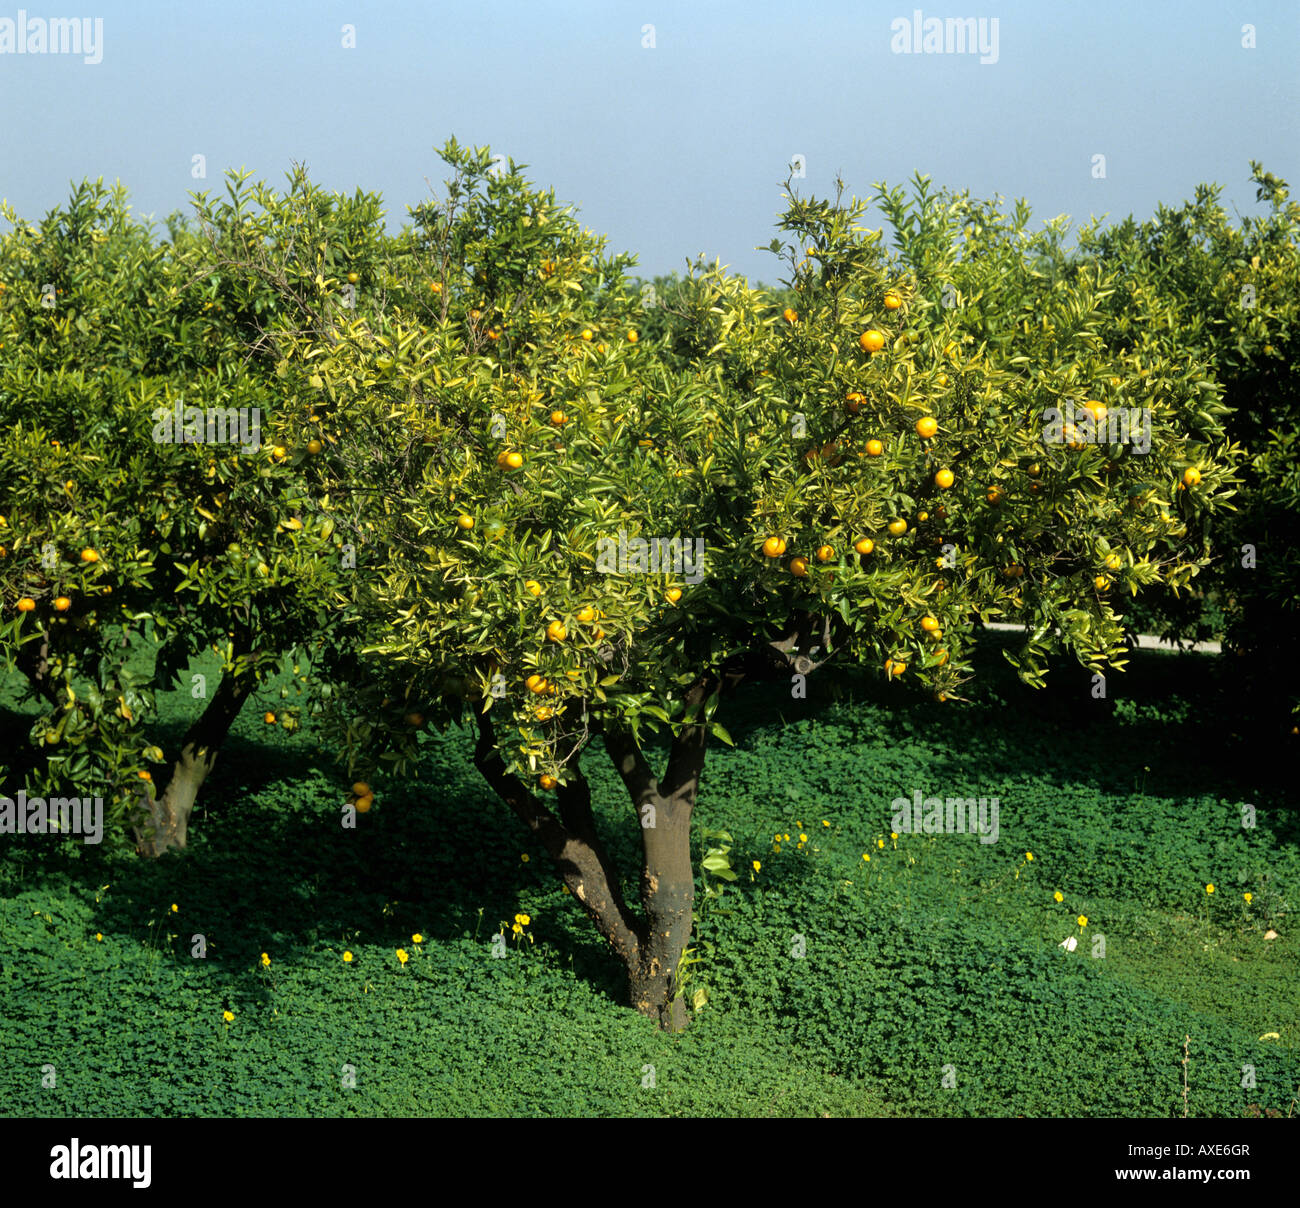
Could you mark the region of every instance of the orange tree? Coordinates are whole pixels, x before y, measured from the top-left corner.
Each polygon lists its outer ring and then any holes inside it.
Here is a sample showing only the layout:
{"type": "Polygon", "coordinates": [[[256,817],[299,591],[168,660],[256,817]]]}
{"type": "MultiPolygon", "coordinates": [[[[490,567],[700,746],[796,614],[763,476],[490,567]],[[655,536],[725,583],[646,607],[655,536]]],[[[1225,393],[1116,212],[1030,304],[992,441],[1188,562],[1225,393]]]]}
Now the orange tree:
{"type": "MultiPolygon", "coordinates": [[[[123,193],[83,184],[65,208],[32,225],[7,212],[13,227],[0,252],[0,574],[0,655],[23,675],[40,710],[25,740],[13,734],[0,757],[7,790],[105,796],[115,821],[133,823],[139,849],[150,855],[185,845],[189,812],[229,729],[245,702],[291,656],[332,637],[346,619],[339,607],[344,539],[350,536],[346,499],[338,507],[304,468],[330,459],[340,439],[278,375],[277,330],[308,315],[364,308],[373,291],[346,291],[349,274],[370,276],[384,242],[375,198],[337,199],[311,189],[300,173],[284,198],[232,177],[226,202],[199,199],[197,230],[174,218],[164,244],[129,219],[123,193]],[[213,692],[196,676],[181,680],[197,703],[194,719],[170,760],[152,733],[155,696],[209,648],[220,656],[222,672],[213,692]],[[284,443],[291,409],[297,442],[284,443]]],[[[296,726],[298,713],[290,707],[276,720],[296,726]]]]}
{"type": "MultiPolygon", "coordinates": [[[[890,260],[877,233],[861,229],[862,204],[792,199],[782,223],[794,302],[783,305],[714,267],[690,288],[711,327],[706,345],[686,360],[637,342],[587,339],[609,270],[575,255],[566,285],[530,304],[529,340],[510,362],[441,331],[423,337],[423,316],[392,309],[382,337],[360,325],[299,343],[288,373],[315,375],[337,424],[355,435],[353,476],[383,482],[385,499],[365,519],[374,534],[352,586],[360,631],[333,675],[330,704],[358,761],[405,767],[420,728],[472,718],[479,772],[549,853],[560,876],[624,965],[632,1005],[671,1028],[686,1020],[678,970],[692,927],[690,824],[710,737],[731,741],[716,712],[727,689],[744,679],[774,677],[796,692],[802,676],[829,659],[867,663],[885,678],[951,699],[969,674],[970,633],[977,620],[1013,610],[1035,623],[1020,664],[1033,683],[1054,640],[1097,668],[1122,657],[1122,628],[1111,602],[1126,583],[1186,583],[1203,559],[1182,537],[1183,516],[1220,505],[1230,454],[1187,423],[1205,388],[1169,368],[1114,355],[1091,327],[1106,281],[1085,275],[1061,284],[1045,315],[988,269],[964,268],[948,221],[931,212],[907,261],[890,260]],[[1142,458],[1080,439],[1088,424],[1045,437],[1044,408],[1124,391],[1151,400],[1158,435],[1142,458]],[[587,762],[602,750],[621,778],[642,843],[635,909],[595,823],[587,762]],[[967,306],[943,304],[949,273],[967,306]],[[658,736],[669,743],[662,765],[649,753],[658,736]],[[1193,467],[1201,477],[1182,495],[1176,490],[1193,467]]],[[[582,240],[511,168],[494,254],[535,261],[517,279],[532,282],[555,252],[534,240],[537,216],[555,217],[551,238],[582,240]]]]}
{"type": "Polygon", "coordinates": [[[1149,617],[1171,636],[1225,636],[1228,647],[1245,660],[1251,704],[1267,712],[1300,707],[1300,639],[1294,585],[1300,569],[1300,543],[1294,518],[1300,508],[1300,472],[1297,467],[1300,390],[1294,370],[1300,353],[1300,205],[1290,200],[1287,184],[1251,162],[1257,202],[1267,203],[1268,212],[1232,225],[1218,200],[1218,187],[1200,186],[1193,200],[1177,208],[1161,206],[1152,220],[1081,232],[1078,259],[1113,272],[1119,286],[1106,304],[1103,331],[1117,346],[1133,346],[1150,335],[1152,308],[1164,311],[1164,338],[1195,355],[1222,389],[1227,432],[1247,450],[1237,510],[1220,518],[1213,532],[1215,555],[1207,574],[1207,598],[1178,607],[1157,599],[1149,617]]]}

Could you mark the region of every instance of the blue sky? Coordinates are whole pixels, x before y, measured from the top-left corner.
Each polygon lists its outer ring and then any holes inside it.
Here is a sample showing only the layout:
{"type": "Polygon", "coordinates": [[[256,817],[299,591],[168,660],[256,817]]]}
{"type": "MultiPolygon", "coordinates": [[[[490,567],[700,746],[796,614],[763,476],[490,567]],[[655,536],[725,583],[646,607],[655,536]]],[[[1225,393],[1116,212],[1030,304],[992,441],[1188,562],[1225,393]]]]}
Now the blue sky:
{"type": "MultiPolygon", "coordinates": [[[[0,194],[29,218],[65,201],[74,178],[121,179],[141,216],[187,209],[190,189],[221,190],[224,169],[241,165],[278,185],[295,159],[328,189],[380,191],[394,226],[444,178],[435,149],[452,135],[527,163],[530,178],[579,206],[584,223],[638,257],[643,275],[669,271],[699,253],[769,283],[780,275],[775,257],[754,248],[772,239],[790,156],[807,157],[799,191],[825,197],[841,174],[849,192],[868,198],[875,182],[903,183],[917,170],[950,187],[1029,200],[1036,218],[1149,215],[1158,202],[1177,204],[1204,181],[1223,183],[1225,205],[1255,212],[1248,162],[1254,157],[1300,192],[1300,4],[1294,0],[1158,3],[999,3],[987,9],[959,0],[919,8],[923,18],[986,16],[998,21],[998,61],[981,64],[979,54],[895,54],[891,21],[912,19],[916,5],[867,1],[792,3],[638,0],[441,3],[392,0],[209,3],[202,0],[99,0],[88,10],[72,0],[27,1],[27,17],[103,17],[102,62],[72,55],[0,53],[0,194]],[[191,179],[191,156],[207,156],[207,181],[191,179]],[[1106,155],[1107,178],[1093,179],[1092,155],[1106,155]],[[1245,24],[1255,25],[1256,48],[1242,47],[1245,24]],[[356,47],[342,47],[344,24],[356,28],[356,47]],[[644,47],[646,25],[654,26],[654,48],[644,47]]],[[[21,10],[0,0],[0,26],[21,10]]]]}

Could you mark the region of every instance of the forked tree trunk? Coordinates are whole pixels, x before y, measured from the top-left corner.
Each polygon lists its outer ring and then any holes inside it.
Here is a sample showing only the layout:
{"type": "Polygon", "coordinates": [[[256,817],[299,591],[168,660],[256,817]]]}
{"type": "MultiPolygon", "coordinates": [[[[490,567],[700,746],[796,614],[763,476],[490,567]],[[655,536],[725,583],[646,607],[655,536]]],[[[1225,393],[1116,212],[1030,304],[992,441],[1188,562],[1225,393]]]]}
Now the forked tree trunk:
{"type": "Polygon", "coordinates": [[[239,676],[230,673],[223,676],[214,695],[202,714],[185,735],[179,756],[173,764],[170,776],[160,798],[150,792],[142,803],[133,828],[138,855],[156,859],[170,849],[185,849],[189,821],[198,793],[214,765],[219,751],[243,705],[256,686],[256,677],[249,672],[239,676]]]}
{"type": "Polygon", "coordinates": [[[570,891],[611,945],[627,973],[629,1004],[670,1031],[685,1028],[688,1016],[676,982],[677,969],[691,933],[695,878],[690,857],[690,821],[704,758],[706,735],[703,727],[687,727],[674,740],[664,781],[654,776],[634,739],[627,732],[605,731],[605,746],[629,793],[642,834],[644,855],[640,886],[643,915],[638,919],[621,896],[619,872],[595,833],[588,784],[578,768],[574,780],[558,789],[558,817],[520,779],[506,774],[503,761],[496,750],[491,718],[476,712],[480,735],[475,754],[476,766],[499,795],[544,844],[570,891]]]}

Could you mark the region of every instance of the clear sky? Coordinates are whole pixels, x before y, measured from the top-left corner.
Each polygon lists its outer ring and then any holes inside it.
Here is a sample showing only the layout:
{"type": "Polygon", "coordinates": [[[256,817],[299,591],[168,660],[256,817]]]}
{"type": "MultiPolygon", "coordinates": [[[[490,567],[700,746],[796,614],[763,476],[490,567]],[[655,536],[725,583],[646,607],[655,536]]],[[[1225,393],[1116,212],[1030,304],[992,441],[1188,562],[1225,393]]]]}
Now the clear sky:
{"type": "Polygon", "coordinates": [[[66,200],[72,179],[122,180],[140,216],[187,209],[190,189],[221,190],[224,169],[243,165],[278,186],[295,159],[328,189],[380,191],[393,227],[444,178],[435,150],[451,135],[526,162],[530,179],[579,205],[583,222],[638,257],[642,275],[666,272],[701,252],[767,283],[780,276],[775,258],[754,248],[771,240],[791,156],[807,159],[800,191],[825,197],[841,174],[849,192],[868,198],[875,182],[902,183],[919,170],[945,186],[1029,200],[1036,218],[1149,215],[1158,202],[1179,203],[1201,182],[1221,183],[1229,210],[1255,211],[1248,161],[1254,157],[1300,192],[1300,6],[1299,0],[1002,1],[988,9],[960,0],[920,8],[921,19],[986,15],[997,20],[996,62],[968,53],[897,53],[893,21],[913,22],[914,5],[876,2],[729,0],[425,0],[98,0],[86,9],[75,0],[0,0],[0,194],[31,219],[66,200]],[[102,17],[101,61],[81,55],[17,53],[19,12],[30,18],[102,17]],[[195,154],[207,156],[207,180],[190,176],[195,154]],[[1106,179],[1093,179],[1093,155],[1105,155],[1106,179]],[[355,26],[355,48],[344,47],[344,25],[355,26]],[[1243,48],[1245,25],[1254,25],[1255,48],[1243,48]]]}

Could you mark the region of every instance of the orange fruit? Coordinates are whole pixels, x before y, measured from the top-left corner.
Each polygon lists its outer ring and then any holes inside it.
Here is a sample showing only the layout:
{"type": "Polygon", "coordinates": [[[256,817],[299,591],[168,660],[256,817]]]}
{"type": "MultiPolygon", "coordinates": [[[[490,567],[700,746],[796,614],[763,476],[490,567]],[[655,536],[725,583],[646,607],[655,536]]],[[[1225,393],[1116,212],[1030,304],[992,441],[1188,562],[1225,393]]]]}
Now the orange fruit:
{"type": "Polygon", "coordinates": [[[568,416],[561,410],[553,410],[550,415],[550,422],[556,426],[561,426],[568,422],[568,416]]]}
{"type": "Polygon", "coordinates": [[[538,694],[543,694],[547,692],[548,688],[548,684],[545,678],[538,674],[534,674],[527,677],[525,683],[531,693],[538,694]]]}
{"type": "Polygon", "coordinates": [[[26,597],[18,599],[17,606],[19,612],[29,612],[34,610],[36,606],[35,602],[32,598],[26,597]]]}
{"type": "Polygon", "coordinates": [[[368,813],[372,807],[373,801],[373,795],[367,794],[358,798],[354,804],[354,807],[358,813],[368,813]]]}
{"type": "Polygon", "coordinates": [[[309,454],[314,455],[319,454],[323,447],[322,443],[317,439],[313,439],[308,441],[306,448],[309,454]]]}
{"type": "Polygon", "coordinates": [[[70,608],[71,602],[69,598],[60,596],[54,599],[53,604],[54,611],[65,612],[70,608]]]}
{"type": "Polygon", "coordinates": [[[1113,553],[1106,556],[1104,560],[1104,564],[1107,569],[1114,571],[1120,570],[1122,564],[1119,556],[1113,553]]]}
{"type": "Polygon", "coordinates": [[[1107,413],[1107,408],[1100,402],[1093,400],[1089,400],[1084,404],[1082,409],[1090,413],[1097,424],[1104,420],[1107,413]]]}
{"type": "Polygon", "coordinates": [[[357,284],[359,281],[359,274],[356,272],[349,272],[347,275],[347,280],[349,284],[357,284]]]}
{"type": "Polygon", "coordinates": [[[921,618],[920,624],[923,630],[928,632],[932,632],[939,629],[939,623],[937,619],[928,615],[921,618]]]}
{"type": "Polygon", "coordinates": [[[786,308],[783,312],[783,317],[786,322],[792,324],[796,322],[798,318],[796,311],[790,308],[786,308]]]}
{"type": "Polygon", "coordinates": [[[542,721],[550,720],[554,715],[554,710],[548,706],[539,706],[534,709],[534,715],[537,720],[542,721]]]}
{"type": "Polygon", "coordinates": [[[264,715],[264,722],[269,725],[274,725],[276,722],[276,714],[268,710],[264,715]]]}
{"type": "Polygon", "coordinates": [[[946,664],[948,660],[948,653],[945,649],[941,649],[936,652],[936,664],[941,666],[946,664]]]}
{"type": "Polygon", "coordinates": [[[786,551],[786,544],[782,538],[773,536],[766,539],[762,547],[764,555],[771,558],[775,558],[780,556],[786,551]]]}
{"type": "Polygon", "coordinates": [[[996,505],[1000,503],[1004,497],[1000,487],[993,485],[988,488],[986,495],[986,499],[989,504],[996,505]]]}
{"type": "Polygon", "coordinates": [[[846,406],[848,411],[852,414],[857,414],[865,397],[857,392],[850,392],[846,397],[846,406]]]}
{"type": "Polygon", "coordinates": [[[879,330],[871,329],[861,334],[859,342],[863,350],[870,353],[874,353],[882,349],[885,343],[885,337],[879,330]]]}
{"type": "Polygon", "coordinates": [[[789,564],[789,569],[791,573],[798,577],[803,577],[807,575],[808,571],[808,563],[806,558],[800,557],[794,557],[789,564]]]}
{"type": "Polygon", "coordinates": [[[891,660],[886,660],[885,667],[887,676],[891,678],[900,676],[907,670],[907,663],[900,661],[891,660]]]}
{"type": "Polygon", "coordinates": [[[351,787],[352,793],[358,797],[371,795],[372,791],[370,786],[365,782],[355,782],[351,787]]]}
{"type": "Polygon", "coordinates": [[[1037,463],[1032,463],[1025,471],[1028,477],[1032,479],[1038,479],[1041,474],[1041,466],[1037,463]]]}
{"type": "Polygon", "coordinates": [[[675,604],[680,600],[682,593],[680,589],[674,588],[669,588],[666,593],[666,597],[670,603],[675,604]]]}
{"type": "Polygon", "coordinates": [[[1183,483],[1187,486],[1196,486],[1201,480],[1201,474],[1195,467],[1190,467],[1184,471],[1182,478],[1183,483]]]}
{"type": "Polygon", "coordinates": [[[430,285],[431,292],[435,294],[440,294],[442,290],[442,283],[438,282],[431,282],[430,285]]]}
{"type": "Polygon", "coordinates": [[[626,339],[630,343],[636,343],[639,338],[638,333],[634,330],[628,330],[626,339]]]}
{"type": "Polygon", "coordinates": [[[922,511],[917,514],[916,519],[918,524],[927,522],[929,518],[929,513],[926,511],[922,511]]]}
{"type": "Polygon", "coordinates": [[[882,455],[884,447],[883,442],[878,439],[870,439],[866,445],[866,452],[868,456],[875,457],[882,455]]]}
{"type": "Polygon", "coordinates": [[[594,338],[591,329],[584,329],[581,334],[582,339],[589,342],[594,338]]]}
{"type": "Polygon", "coordinates": [[[547,625],[546,634],[549,639],[558,643],[564,641],[567,636],[567,630],[561,621],[554,621],[547,625]]]}
{"type": "Polygon", "coordinates": [[[539,785],[544,790],[552,790],[557,786],[558,782],[556,778],[548,774],[543,774],[539,779],[539,785]]]}
{"type": "Polygon", "coordinates": [[[936,486],[942,489],[947,489],[952,487],[955,480],[953,472],[949,469],[944,468],[938,471],[935,475],[934,479],[936,486]]]}
{"type": "Polygon", "coordinates": [[[80,557],[83,562],[90,563],[94,563],[98,561],[100,557],[97,551],[91,548],[81,550],[80,557]]]}
{"type": "Polygon", "coordinates": [[[938,423],[933,417],[926,416],[916,421],[915,428],[918,435],[924,439],[928,439],[934,436],[937,431],[938,423]]]}
{"type": "Polygon", "coordinates": [[[885,293],[883,301],[885,308],[891,310],[896,310],[901,306],[902,302],[901,298],[893,292],[885,293]]]}
{"type": "Polygon", "coordinates": [[[274,446],[272,449],[272,456],[277,460],[283,460],[287,455],[287,450],[282,446],[274,446]]]}
{"type": "Polygon", "coordinates": [[[855,551],[861,555],[866,555],[871,553],[874,548],[874,541],[870,538],[864,537],[855,542],[854,547],[855,551]]]}
{"type": "Polygon", "coordinates": [[[1110,580],[1105,576],[1099,575],[1094,578],[1094,583],[1095,589],[1099,592],[1105,592],[1110,587],[1110,580]]]}
{"type": "Polygon", "coordinates": [[[833,547],[828,544],[824,544],[816,550],[816,558],[823,563],[831,561],[835,555],[833,547]]]}
{"type": "Polygon", "coordinates": [[[462,514],[457,518],[457,522],[458,527],[466,531],[471,530],[474,526],[475,522],[473,517],[466,514],[462,514]]]}
{"type": "Polygon", "coordinates": [[[908,527],[906,521],[900,518],[890,522],[887,527],[889,532],[893,535],[900,536],[906,533],[908,527]]]}
{"type": "Polygon", "coordinates": [[[525,582],[525,590],[534,596],[539,596],[542,591],[541,585],[532,579],[525,582]]]}
{"type": "Polygon", "coordinates": [[[507,452],[504,457],[504,467],[508,470],[514,470],[522,467],[524,460],[522,454],[515,452],[507,452]]]}
{"type": "Polygon", "coordinates": [[[596,615],[595,610],[589,606],[585,606],[575,614],[576,619],[582,623],[588,623],[594,620],[596,615]]]}

